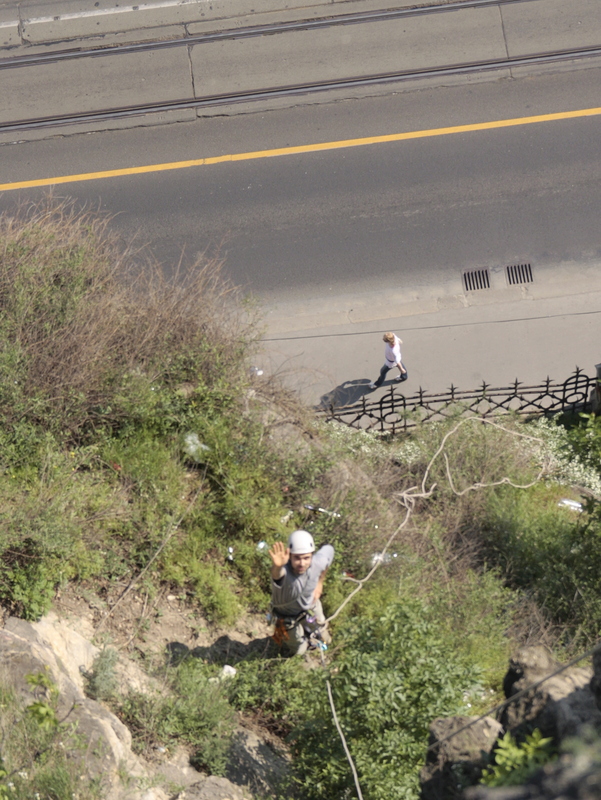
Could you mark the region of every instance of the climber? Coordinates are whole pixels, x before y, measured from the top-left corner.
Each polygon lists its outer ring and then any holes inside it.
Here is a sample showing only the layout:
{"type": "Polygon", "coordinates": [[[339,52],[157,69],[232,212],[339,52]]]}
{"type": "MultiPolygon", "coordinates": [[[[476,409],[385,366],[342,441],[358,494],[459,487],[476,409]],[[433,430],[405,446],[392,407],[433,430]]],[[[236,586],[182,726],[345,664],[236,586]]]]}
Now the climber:
{"type": "Polygon", "coordinates": [[[313,537],[307,531],[297,530],[290,535],[287,548],[282,542],[276,542],[269,552],[271,559],[272,611],[276,624],[274,640],[281,645],[292,655],[304,653],[310,648],[322,647],[330,638],[320,599],[327,570],[334,559],[334,548],[327,543],[316,552],[313,537]]]}

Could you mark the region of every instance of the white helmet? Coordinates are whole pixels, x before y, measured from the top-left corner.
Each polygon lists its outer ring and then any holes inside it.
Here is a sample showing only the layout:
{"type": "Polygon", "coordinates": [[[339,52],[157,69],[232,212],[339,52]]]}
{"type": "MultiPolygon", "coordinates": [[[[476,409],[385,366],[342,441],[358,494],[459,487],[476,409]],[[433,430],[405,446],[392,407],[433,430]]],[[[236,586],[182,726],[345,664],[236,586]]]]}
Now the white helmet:
{"type": "Polygon", "coordinates": [[[315,545],[312,535],[306,531],[302,530],[296,530],[289,536],[288,547],[291,554],[302,554],[313,553],[315,550],[315,545]]]}

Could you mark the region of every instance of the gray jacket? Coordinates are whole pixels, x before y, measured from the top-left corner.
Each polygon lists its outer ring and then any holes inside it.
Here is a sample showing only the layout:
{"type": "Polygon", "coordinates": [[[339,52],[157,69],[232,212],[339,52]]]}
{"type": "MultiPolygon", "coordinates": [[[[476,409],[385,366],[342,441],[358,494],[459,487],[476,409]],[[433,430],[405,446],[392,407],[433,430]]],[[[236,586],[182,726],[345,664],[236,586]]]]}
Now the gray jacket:
{"type": "Polygon", "coordinates": [[[324,545],[314,554],[309,569],[303,575],[296,575],[293,571],[289,561],[285,566],[285,575],[276,581],[272,579],[272,607],[274,612],[282,616],[296,616],[302,612],[310,610],[313,603],[313,593],[317,585],[322,572],[330,566],[334,557],[334,548],[330,545],[324,545]]]}

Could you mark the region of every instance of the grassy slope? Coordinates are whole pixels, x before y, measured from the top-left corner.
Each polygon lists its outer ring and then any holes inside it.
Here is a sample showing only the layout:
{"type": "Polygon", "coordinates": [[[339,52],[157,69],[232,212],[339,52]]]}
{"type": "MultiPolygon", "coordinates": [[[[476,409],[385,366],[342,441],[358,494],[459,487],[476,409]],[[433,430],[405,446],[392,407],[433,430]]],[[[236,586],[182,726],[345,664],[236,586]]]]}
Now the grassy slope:
{"type": "MultiPolygon", "coordinates": [[[[218,263],[200,263],[169,280],[155,264],[140,264],[111,240],[105,221],[51,205],[19,219],[0,218],[0,337],[0,504],[0,599],[10,612],[35,619],[48,609],[57,588],[71,581],[109,596],[112,585],[141,581],[151,594],[167,584],[178,588],[208,619],[231,625],[244,608],[260,612],[268,605],[267,563],[257,543],[284,538],[293,527],[310,525],[318,541],[333,542],[338,555],[326,587],[326,611],[333,614],[353,587],[341,574],[366,575],[373,557],[406,517],[402,494],[421,483],[430,460],[455,423],[427,426],[406,441],[387,442],[343,428],[320,426],[280,388],[270,382],[250,383],[247,360],[259,337],[252,310],[220,276],[218,263]],[[339,511],[341,518],[305,514],[306,502],[339,511]]],[[[432,495],[412,503],[412,517],[394,539],[389,560],[333,623],[336,643],[329,666],[336,701],[356,754],[367,797],[413,797],[429,719],[439,714],[482,709],[498,689],[509,649],[520,640],[578,645],[593,637],[601,613],[596,598],[600,547],[596,511],[578,520],[556,504],[567,490],[552,482],[521,490],[508,486],[470,491],[470,486],[510,479],[517,484],[528,484],[551,457],[554,471],[566,472],[556,434],[545,428],[523,438],[524,426],[510,419],[504,428],[467,424],[456,429],[429,470],[427,486],[437,485],[432,495]]],[[[219,772],[231,728],[208,725],[212,717],[227,718],[231,706],[252,714],[278,734],[290,734],[298,768],[293,777],[307,798],[342,796],[352,783],[325,704],[322,682],[292,662],[246,659],[234,683],[218,695],[209,679],[221,665],[198,662],[168,671],[171,699],[163,700],[113,696],[111,700],[147,744],[169,738],[189,741],[200,764],[219,772]],[[320,746],[323,768],[307,770],[320,746]]],[[[599,467],[594,433],[576,440],[590,486],[599,467]]]]}

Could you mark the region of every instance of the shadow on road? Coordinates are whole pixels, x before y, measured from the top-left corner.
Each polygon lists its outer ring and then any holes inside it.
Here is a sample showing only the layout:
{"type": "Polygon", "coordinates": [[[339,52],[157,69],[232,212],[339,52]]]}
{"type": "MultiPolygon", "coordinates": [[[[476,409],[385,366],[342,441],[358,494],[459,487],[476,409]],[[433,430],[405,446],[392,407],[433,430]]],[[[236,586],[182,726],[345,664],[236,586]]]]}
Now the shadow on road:
{"type": "MultiPolygon", "coordinates": [[[[346,381],[321,397],[317,408],[328,408],[332,407],[337,408],[354,404],[367,394],[373,393],[369,387],[370,383],[370,379],[356,379],[358,380],[346,381]]],[[[401,383],[395,379],[385,380],[380,388],[387,387],[393,385],[397,386],[401,383]]]]}
{"type": "Polygon", "coordinates": [[[358,380],[346,381],[321,397],[318,405],[321,408],[329,408],[332,406],[335,408],[353,404],[370,391],[369,387],[370,379],[356,379],[358,380]]]}

